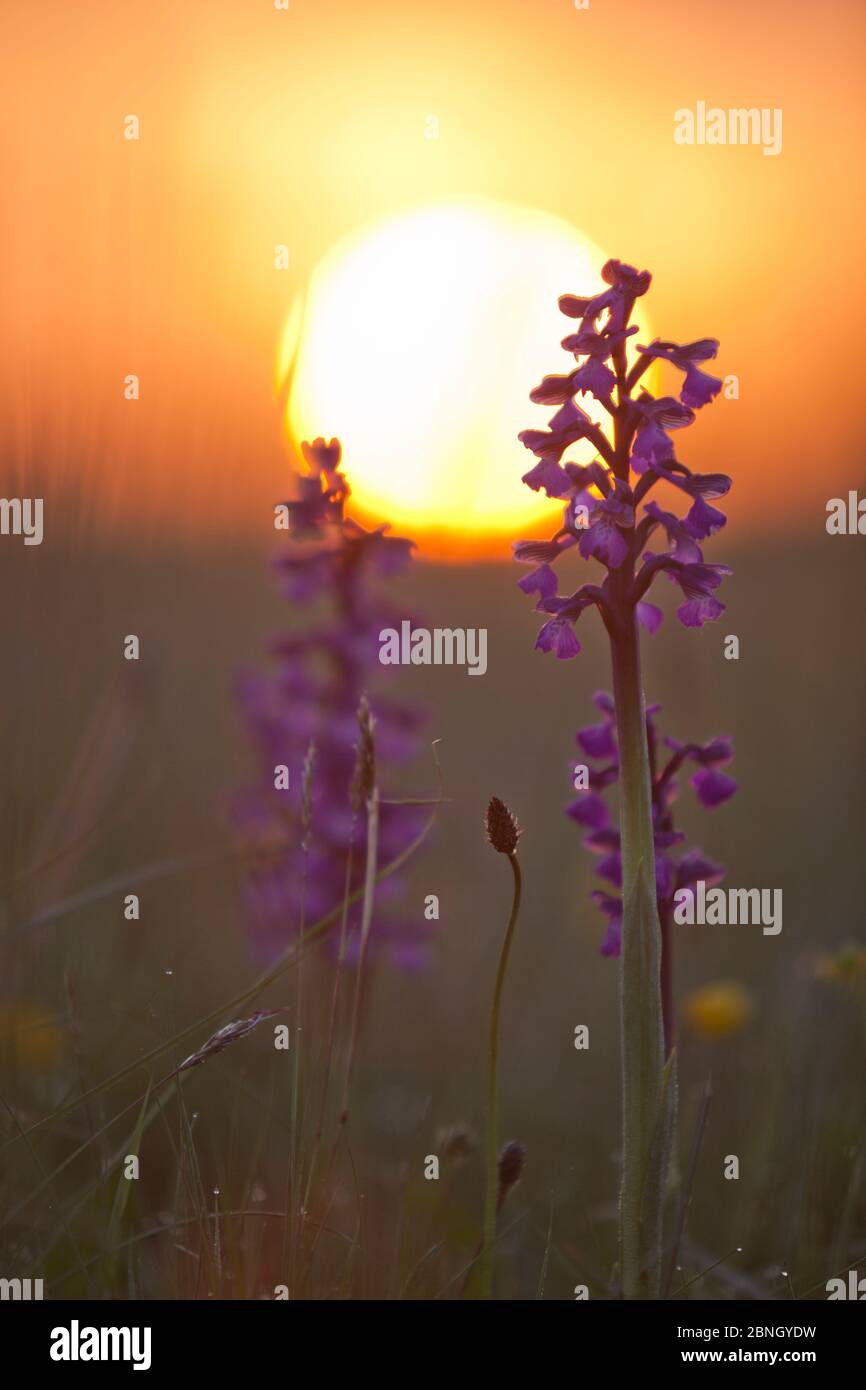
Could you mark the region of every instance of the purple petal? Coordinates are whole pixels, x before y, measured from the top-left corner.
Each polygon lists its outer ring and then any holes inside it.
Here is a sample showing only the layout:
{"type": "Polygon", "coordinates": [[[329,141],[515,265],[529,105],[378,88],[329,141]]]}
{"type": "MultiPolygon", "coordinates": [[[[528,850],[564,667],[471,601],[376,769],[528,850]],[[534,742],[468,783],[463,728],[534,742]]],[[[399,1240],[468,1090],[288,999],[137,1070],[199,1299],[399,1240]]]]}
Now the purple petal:
{"type": "Polygon", "coordinates": [[[543,625],[538,634],[535,645],[536,649],[548,652],[553,651],[558,659],[566,659],[576,656],[581,650],[578,640],[570,623],[558,618],[553,618],[543,625]]]}
{"type": "Polygon", "coordinates": [[[583,840],[583,845],[592,852],[602,854],[612,850],[618,852],[620,845],[620,834],[613,826],[607,826],[595,830],[583,840]]]}
{"type": "Polygon", "coordinates": [[[608,925],[601,949],[602,954],[609,956],[616,956],[620,955],[622,911],[622,904],[620,899],[600,890],[593,890],[589,895],[608,919],[608,925]]]}
{"type": "Polygon", "coordinates": [[[600,953],[606,957],[618,957],[621,953],[622,916],[610,916],[602,943],[600,947],[600,953]]]}
{"type": "MultiPolygon", "coordinates": [[[[588,465],[579,465],[569,460],[563,465],[576,489],[585,490],[592,485],[596,485],[605,497],[611,492],[611,473],[598,459],[588,465]]],[[[592,498],[593,503],[597,500],[592,498]]]]}
{"type": "Polygon", "coordinates": [[[732,572],[729,566],[718,564],[711,564],[699,562],[670,567],[673,580],[677,583],[688,598],[703,597],[709,596],[721,583],[724,576],[732,572]]]}
{"type": "Polygon", "coordinates": [[[550,375],[543,378],[542,383],[529,392],[529,399],[536,404],[547,405],[560,404],[569,400],[574,393],[571,376],[550,375]]]}
{"type": "Polygon", "coordinates": [[[695,848],[687,852],[681,859],[677,868],[677,887],[691,887],[701,880],[710,885],[718,883],[724,878],[725,870],[723,866],[711,860],[699,849],[695,848]]]}
{"type": "Polygon", "coordinates": [[[597,874],[617,887],[622,887],[622,865],[620,852],[617,850],[600,860],[595,868],[597,874]]]}
{"type": "Polygon", "coordinates": [[[727,518],[722,512],[708,504],[699,494],[695,499],[689,511],[684,519],[684,525],[696,540],[701,540],[721,529],[726,523],[727,518]]]}
{"type": "Polygon", "coordinates": [[[615,718],[616,710],[615,703],[612,696],[604,691],[596,691],[593,696],[593,702],[597,708],[606,714],[612,719],[615,718]]]}
{"type": "Polygon", "coordinates": [[[667,429],[678,429],[688,427],[694,420],[694,412],[672,397],[663,397],[651,402],[645,408],[647,414],[667,429]]]}
{"type": "Polygon", "coordinates": [[[678,355],[687,361],[692,362],[704,361],[714,359],[717,355],[719,347],[719,341],[711,338],[705,338],[679,347],[678,355]]]}
{"type": "Polygon", "coordinates": [[[579,543],[580,554],[585,558],[595,556],[611,569],[616,569],[621,565],[629,552],[629,547],[621,529],[613,519],[603,514],[597,508],[592,525],[581,532],[579,543]]]}
{"type": "Polygon", "coordinates": [[[646,293],[651,283],[651,273],[645,270],[639,272],[636,268],[615,258],[611,258],[606,262],[601,271],[602,279],[607,283],[624,291],[630,296],[639,297],[646,293]]]}
{"type": "Polygon", "coordinates": [[[602,791],[618,780],[619,771],[618,762],[614,761],[604,768],[590,768],[590,787],[595,790],[602,791]]]}
{"type": "Polygon", "coordinates": [[[550,540],[546,541],[532,540],[523,540],[512,543],[513,558],[519,563],[533,563],[540,562],[544,563],[557,559],[562,552],[576,543],[572,537],[567,537],[561,540],[550,540]]]}
{"type": "Polygon", "coordinates": [[[544,457],[529,471],[522,476],[522,481],[535,492],[543,488],[549,498],[558,498],[566,496],[572,489],[572,484],[568,475],[555,459],[548,457],[544,457]]]}
{"type": "Polygon", "coordinates": [[[577,319],[584,316],[591,301],[587,298],[566,294],[559,297],[558,304],[560,311],[566,316],[577,319]]]}
{"type": "Polygon", "coordinates": [[[664,462],[673,456],[673,446],[669,437],[661,427],[653,421],[640,425],[633,446],[631,460],[632,466],[636,472],[640,474],[646,471],[652,464],[664,462]]]}
{"type": "Polygon", "coordinates": [[[589,417],[574,401],[569,399],[555,413],[548,422],[553,432],[591,429],[592,423],[589,417]]]}
{"type": "Polygon", "coordinates": [[[680,394],[680,399],[685,406],[696,409],[702,407],[711,402],[721,389],[721,380],[703,372],[695,366],[689,364],[680,394]]]}
{"type": "Polygon", "coordinates": [[[656,885],[656,892],[658,900],[664,900],[672,895],[674,880],[674,868],[669,858],[661,853],[657,853],[655,859],[656,885]]]}
{"type": "Polygon", "coordinates": [[[652,636],[657,631],[663,620],[662,610],[652,604],[645,601],[639,601],[636,606],[637,619],[652,636]]]}
{"type": "Polygon", "coordinates": [[[733,739],[729,736],[719,736],[700,747],[696,755],[697,761],[704,766],[717,766],[731,761],[733,757],[733,739]]]}
{"type": "Polygon", "coordinates": [[[572,381],[573,389],[581,394],[590,393],[599,400],[604,400],[609,398],[616,380],[615,374],[601,361],[591,356],[578,370],[573,376],[572,381]]]}
{"type": "Polygon", "coordinates": [[[610,823],[610,813],[606,803],[602,797],[592,792],[587,792],[578,797],[567,809],[567,815],[578,823],[594,830],[605,829],[610,823]]]}
{"type": "Polygon", "coordinates": [[[719,473],[712,474],[692,474],[679,480],[672,477],[668,479],[694,497],[718,498],[727,494],[733,482],[729,476],[719,473]]]}
{"type": "Polygon", "coordinates": [[[664,510],[655,502],[651,501],[645,504],[644,512],[665,529],[669,544],[673,547],[672,555],[685,564],[701,563],[703,559],[702,553],[683,521],[674,514],[664,510]]]}
{"type": "Polygon", "coordinates": [[[727,801],[738,789],[738,783],[726,774],[714,768],[706,768],[695,773],[690,780],[692,786],[696,792],[700,801],[705,807],[713,808],[727,801]]]}
{"type": "Polygon", "coordinates": [[[576,735],[576,741],[587,756],[594,758],[608,758],[616,755],[616,745],[612,723],[606,721],[600,724],[586,727],[578,731],[576,735]]]}
{"type": "Polygon", "coordinates": [[[725,605],[711,597],[699,597],[688,600],[677,609],[677,615],[685,627],[702,627],[706,622],[718,620],[725,609],[725,605]]]}
{"type": "Polygon", "coordinates": [[[555,596],[557,588],[557,578],[553,569],[546,563],[535,569],[518,581],[518,587],[526,594],[538,593],[542,599],[555,596]]]}
{"type": "Polygon", "coordinates": [[[672,830],[670,831],[662,831],[656,830],[654,833],[654,842],[657,849],[664,850],[685,842],[686,837],[684,832],[672,830]]]}

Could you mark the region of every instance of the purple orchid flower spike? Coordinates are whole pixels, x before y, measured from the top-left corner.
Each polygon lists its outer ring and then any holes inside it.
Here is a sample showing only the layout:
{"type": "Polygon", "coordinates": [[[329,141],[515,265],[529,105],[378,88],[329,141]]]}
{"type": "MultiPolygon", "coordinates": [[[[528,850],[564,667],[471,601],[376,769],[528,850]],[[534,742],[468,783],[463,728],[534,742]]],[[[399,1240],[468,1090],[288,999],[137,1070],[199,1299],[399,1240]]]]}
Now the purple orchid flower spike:
{"type": "MultiPolygon", "coordinates": [[[[597,559],[609,573],[622,571],[616,584],[602,583],[595,601],[605,619],[635,611],[658,574],[665,572],[683,591],[685,601],[677,611],[681,622],[691,628],[720,618],[725,606],[713,595],[728,567],[705,565],[701,543],[725,525],[726,517],[708,501],[726,495],[732,480],[724,474],[697,475],[676,459],[671,433],[693,424],[696,410],[713,400],[722,383],[694,365],[716,355],[719,343],[709,338],[682,346],[657,340],[639,351],[637,362],[628,371],[624,352],[628,328],[597,327],[598,316],[605,308],[615,323],[626,323],[634,298],[621,287],[649,286],[649,277],[622,266],[619,272],[605,268],[605,275],[625,274],[608,292],[591,301],[564,295],[560,307],[573,317],[585,305],[581,330],[562,341],[583,365],[568,375],[546,377],[529,395],[534,402],[559,406],[546,431],[526,430],[518,437],[540,460],[522,479],[530,488],[565,502],[563,525],[552,542],[518,541],[513,550],[519,563],[544,563],[519,584],[526,593],[539,593],[538,608],[554,595],[550,569],[566,550],[576,546],[584,559],[597,559]],[[666,361],[686,373],[679,399],[631,393],[651,362],[666,361]],[[693,498],[690,507],[682,518],[646,497],[662,481],[693,498]],[[613,441],[594,424],[573,398],[587,393],[603,404],[613,418],[613,441]],[[587,468],[562,460],[570,445],[586,438],[595,445],[600,457],[587,468]],[[655,532],[664,534],[668,549],[656,554],[647,547],[655,532]],[[619,364],[618,377],[604,364],[610,359],[619,364]]],[[[580,644],[561,636],[561,616],[554,627],[546,623],[538,647],[563,658],[579,654],[580,644]]],[[[662,620],[658,615],[649,627],[654,632],[662,620]]]]}
{"type": "MultiPolygon", "coordinates": [[[[342,471],[340,441],[319,439],[301,445],[308,472],[297,479],[297,498],[287,503],[290,546],[275,559],[278,581],[286,597],[298,607],[318,603],[316,621],[272,643],[273,670],[244,674],[239,681],[239,701],[258,757],[259,779],[236,798],[233,810],[236,830],[250,848],[250,863],[242,886],[256,954],[269,963],[280,955],[302,927],[302,914],[311,923],[336,910],[362,884],[368,831],[363,817],[353,815],[350,792],[358,742],[357,713],[362,694],[375,688],[381,669],[377,659],[379,629],[398,621],[381,586],[407,567],[414,543],[388,534],[386,525],[368,532],[344,514],[350,488],[342,471]],[[275,787],[275,767],[288,769],[288,786],[275,787]]],[[[392,876],[380,887],[370,944],[402,968],[423,966],[426,946],[422,928],[399,911],[399,882],[392,876]]],[[[389,766],[415,757],[422,718],[417,710],[385,694],[374,696],[377,757],[389,766]]],[[[382,803],[378,814],[378,851],[386,863],[408,847],[421,827],[419,807],[382,803]]],[[[355,958],[359,907],[348,911],[345,959],[355,958]]]]}
{"type": "MultiPolygon", "coordinates": [[[[701,849],[688,847],[674,823],[673,808],[679,794],[678,772],[688,762],[698,767],[688,781],[704,808],[713,809],[730,799],[739,788],[736,781],[720,769],[733,759],[733,742],[728,736],[719,736],[704,744],[684,744],[668,737],[662,741],[670,756],[664,762],[656,722],[659,707],[652,707],[645,712],[651,781],[657,907],[661,928],[661,978],[665,1051],[668,1056],[674,1044],[674,1021],[671,932],[676,891],[703,879],[708,885],[722,882],[725,868],[708,860],[701,849]]],[[[582,754],[590,761],[588,785],[567,808],[567,816],[589,831],[583,845],[593,853],[601,855],[595,873],[615,887],[622,883],[620,839],[602,791],[619,780],[619,761],[614,701],[602,691],[594,697],[603,720],[578,731],[575,739],[582,754]]],[[[607,891],[594,890],[590,895],[608,921],[600,949],[604,956],[620,956],[623,909],[622,898],[607,891]]]]}
{"type": "MultiPolygon", "coordinates": [[[[565,661],[581,652],[574,628],[588,607],[598,607],[610,639],[615,693],[602,722],[578,735],[586,756],[612,759],[591,787],[592,799],[571,809],[588,831],[587,846],[599,854],[599,873],[619,894],[606,891],[597,899],[609,922],[604,948],[609,955],[621,949],[623,1132],[620,1255],[624,1297],[656,1297],[660,1289],[662,1211],[668,1152],[657,1136],[674,1134],[676,1079],[666,1055],[661,983],[662,943],[658,894],[672,890],[676,874],[669,852],[681,839],[673,829],[659,824],[640,671],[639,626],[654,634],[662,623],[662,610],[647,597],[656,578],[664,573],[683,595],[676,613],[685,627],[700,627],[721,617],[725,606],[716,595],[728,567],[705,562],[702,544],[725,524],[725,514],[710,504],[727,493],[732,482],[725,474],[696,474],[679,458],[679,436],[718,393],[721,383],[699,365],[715,358],[719,343],[709,338],[683,344],[657,340],[626,355],[636,327],[631,323],[635,302],[650,289],[650,273],[612,259],[601,270],[606,287],[594,296],[563,295],[558,306],[578,327],[561,341],[578,366],[546,378],[530,393],[532,402],[555,409],[546,429],[530,428],[518,436],[537,462],[523,477],[526,485],[564,503],[563,522],[552,539],[516,541],[514,559],[533,568],[519,583],[545,617],[535,646],[565,661]],[[572,551],[602,569],[596,580],[560,595],[557,566],[572,551]],[[682,374],[679,395],[655,396],[640,384],[656,362],[682,374]],[[613,827],[599,792],[614,777],[620,784],[620,825],[613,827]],[[648,494],[660,487],[689,499],[685,515],[648,494]],[[568,457],[573,445],[593,446],[597,458],[587,466],[568,457]],[[602,429],[585,410],[588,397],[597,401],[611,425],[602,429]]],[[[692,784],[705,805],[719,804],[734,788],[716,762],[700,763],[692,784]]]]}

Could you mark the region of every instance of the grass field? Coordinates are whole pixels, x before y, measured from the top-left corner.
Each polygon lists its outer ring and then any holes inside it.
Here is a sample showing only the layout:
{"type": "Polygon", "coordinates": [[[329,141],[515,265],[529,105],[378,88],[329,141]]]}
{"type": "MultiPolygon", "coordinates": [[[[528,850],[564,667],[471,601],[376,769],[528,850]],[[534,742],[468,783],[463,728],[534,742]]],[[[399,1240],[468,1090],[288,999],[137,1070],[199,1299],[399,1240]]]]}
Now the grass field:
{"type": "MultiPolygon", "coordinates": [[[[5,552],[0,600],[4,654],[2,877],[3,978],[0,1029],[2,1269],[46,1279],[51,1297],[272,1298],[280,1285],[294,1298],[458,1298],[480,1237],[485,1026],[498,946],[508,911],[508,880],[483,838],[483,808],[497,794],[521,821],[524,898],[503,1010],[501,1135],[526,1145],[525,1171],[502,1211],[496,1263],[497,1297],[567,1299],[581,1283],[598,1299],[615,1290],[619,1110],[617,964],[598,953],[604,923],[587,896],[596,880],[578,828],[565,818],[575,728],[592,721],[591,693],[611,684],[600,629],[587,632],[579,660],[560,663],[532,651],[536,624],[510,566],[415,567],[392,586],[391,601],[433,624],[488,628],[488,673],[475,680],[458,668],[409,668],[399,674],[400,693],[428,713],[419,758],[399,773],[380,767],[383,794],[437,798],[436,745],[446,800],[402,874],[405,912],[422,926],[425,897],[437,894],[441,908],[427,968],[407,975],[374,958],[366,976],[346,1123],[339,1123],[353,984],[350,966],[340,979],[331,1067],[327,1060],[336,957],[322,946],[245,1001],[263,966],[250,949],[241,892],[245,848],[231,836],[229,804],[250,769],[250,747],[232,695],[238,669],[266,664],[270,640],[304,618],[276,593],[264,548],[150,544],[120,553],[82,543],[5,552]],[[159,1085],[223,1023],[265,1008],[287,1009],[191,1071],[159,1085]],[[139,663],[122,660],[123,637],[134,632],[142,643],[139,663]],[[126,894],[140,895],[140,920],[125,920],[126,894]],[[289,1024],[289,1050],[273,1047],[280,1018],[289,1024]],[[589,1026],[590,1048],[574,1049],[576,1025],[589,1026]],[[429,1155],[440,1157],[439,1181],[424,1178],[429,1155]],[[128,1154],[139,1157],[138,1180],[123,1177],[128,1154]]],[[[855,539],[828,537],[718,549],[735,568],[721,625],[644,640],[646,696],[662,704],[665,731],[686,740],[733,734],[738,798],[711,813],[682,797],[682,828],[727,869],[729,885],[783,889],[784,929],[774,938],[751,926],[678,928],[675,971],[680,1020],[681,1112],[677,1205],[686,1186],[691,1198],[668,1289],[681,1298],[823,1298],[826,1279],[866,1256],[865,947],[863,908],[863,568],[855,539]],[[717,1039],[683,1023],[683,1001],[716,981],[736,981],[749,996],[747,1021],[717,1039]],[[722,658],[724,634],[740,636],[740,660],[722,658]],[[723,1176],[730,1155],[739,1158],[739,1179],[723,1176]]]]}

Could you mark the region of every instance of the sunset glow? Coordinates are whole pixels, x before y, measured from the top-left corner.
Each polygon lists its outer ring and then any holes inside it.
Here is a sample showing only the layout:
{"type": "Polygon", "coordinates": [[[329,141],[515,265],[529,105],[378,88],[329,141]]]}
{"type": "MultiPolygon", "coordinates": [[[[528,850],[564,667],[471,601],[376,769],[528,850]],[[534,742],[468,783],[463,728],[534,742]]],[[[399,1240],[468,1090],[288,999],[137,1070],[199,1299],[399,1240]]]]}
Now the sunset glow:
{"type": "MultiPolygon", "coordinates": [[[[318,433],[339,436],[350,461],[354,508],[372,519],[385,517],[434,548],[446,540],[448,550],[468,548],[480,539],[500,542],[548,523],[544,501],[527,490],[520,478],[534,463],[517,439],[519,429],[542,425],[553,411],[527,403],[525,383],[574,364],[565,351],[557,357],[556,343],[570,328],[556,306],[561,292],[595,293],[607,255],[567,222],[537,211],[487,200],[463,200],[410,209],[373,225],[337,245],[315,269],[305,305],[297,301],[289,318],[280,354],[279,375],[286,375],[297,349],[297,364],[288,406],[288,428],[294,443],[318,433]]],[[[584,440],[568,456],[588,462],[595,452],[584,440]]],[[[585,409],[601,423],[604,410],[588,397],[585,409]]]]}
{"type": "Polygon", "coordinates": [[[514,532],[547,526],[546,504],[520,487],[529,460],[513,435],[546,417],[526,396],[539,377],[568,366],[556,300],[607,254],[653,268],[653,328],[689,342],[711,321],[721,344],[718,371],[738,377],[738,394],[719,397],[689,449],[689,466],[722,471],[750,443],[731,509],[745,533],[804,528],[829,495],[844,495],[858,393],[856,360],[837,345],[864,298],[856,277],[865,216],[849,153],[862,137],[862,8],[843,0],[835,28],[810,6],[776,12],[737,0],[724,23],[712,6],[692,8],[685,28],[681,0],[662,0],[648,13],[638,0],[580,10],[560,0],[414,6],[379,0],[369,7],[333,0],[325,24],[316,5],[151,2],[141,26],[110,0],[52,8],[49,44],[41,6],[7,0],[5,194],[15,213],[0,225],[0,386],[8,403],[1,441],[20,494],[63,498],[64,513],[95,534],[271,539],[273,505],[290,490],[297,434],[346,434],[346,464],[368,521],[414,522],[426,556],[501,557],[514,532]],[[784,148],[772,159],[750,144],[677,143],[676,111],[784,108],[784,148]],[[289,431],[273,375],[289,314],[308,297],[308,333],[289,431]],[[815,470],[792,402],[824,397],[837,403],[821,424],[826,467],[815,470]],[[611,102],[610,58],[626,33],[640,36],[641,62],[611,102]],[[808,350],[802,350],[804,279],[821,291],[808,350]],[[356,274],[383,275],[376,315],[356,274]],[[140,398],[124,398],[123,380],[138,374],[140,398]],[[140,139],[125,139],[124,118],[139,117],[140,139]],[[88,75],[68,100],[70,71],[88,75]]]}

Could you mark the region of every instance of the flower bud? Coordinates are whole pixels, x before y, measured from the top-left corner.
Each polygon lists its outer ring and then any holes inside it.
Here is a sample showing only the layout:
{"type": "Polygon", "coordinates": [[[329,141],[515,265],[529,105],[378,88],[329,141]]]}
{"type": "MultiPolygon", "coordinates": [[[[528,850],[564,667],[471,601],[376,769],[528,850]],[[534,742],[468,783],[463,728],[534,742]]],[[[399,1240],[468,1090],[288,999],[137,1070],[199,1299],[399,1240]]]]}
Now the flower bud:
{"type": "Polygon", "coordinates": [[[515,817],[505,804],[498,797],[492,797],[488,805],[486,817],[486,833],[488,841],[496,851],[510,856],[515,853],[521,830],[515,817]]]}

